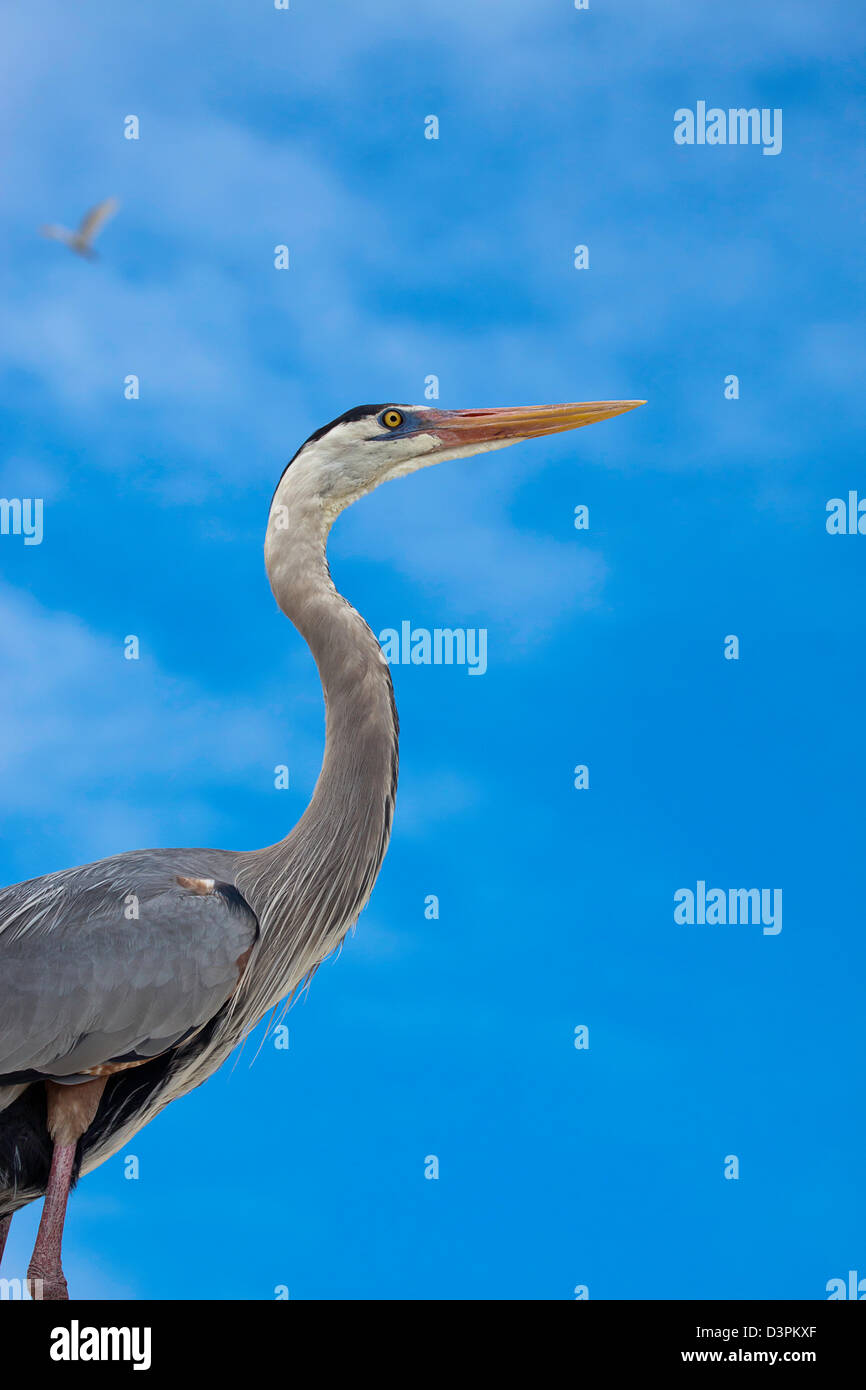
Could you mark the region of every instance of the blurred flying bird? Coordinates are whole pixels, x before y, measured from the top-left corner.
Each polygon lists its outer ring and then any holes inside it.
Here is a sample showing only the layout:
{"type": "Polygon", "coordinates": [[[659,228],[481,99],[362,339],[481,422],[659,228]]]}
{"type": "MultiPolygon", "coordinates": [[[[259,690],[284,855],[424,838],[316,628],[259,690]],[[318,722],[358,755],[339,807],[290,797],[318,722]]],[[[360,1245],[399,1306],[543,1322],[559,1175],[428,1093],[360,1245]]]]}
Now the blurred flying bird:
{"type": "Polygon", "coordinates": [[[61,1262],[61,1239],[68,1195],[76,1179],[113,1155],[169,1103],[205,1081],[270,1010],[293,995],[343,939],[369,898],[390,838],[398,772],[398,724],[389,666],[371,629],[333,585],[326,556],[327,534],[341,511],[382,483],[446,459],[461,458],[611,418],[644,402],[612,401],[535,407],[447,411],[419,406],[365,404],[313,433],[284,470],[271,503],[265,541],[265,566],[276,602],[305,639],[319,668],[327,712],[323,765],[308,808],[286,838],[260,850],[160,849],[134,851],[0,889],[0,1252],[14,1210],[46,1195],[28,1275],[34,1298],[68,1298],[61,1262]]]}
{"type": "Polygon", "coordinates": [[[39,229],[43,236],[62,242],[73,251],[88,259],[96,259],[97,255],[91,243],[103,226],[118,210],[120,204],[115,198],[110,197],[97,204],[86,213],[77,230],[73,231],[58,225],[45,225],[39,229]]]}

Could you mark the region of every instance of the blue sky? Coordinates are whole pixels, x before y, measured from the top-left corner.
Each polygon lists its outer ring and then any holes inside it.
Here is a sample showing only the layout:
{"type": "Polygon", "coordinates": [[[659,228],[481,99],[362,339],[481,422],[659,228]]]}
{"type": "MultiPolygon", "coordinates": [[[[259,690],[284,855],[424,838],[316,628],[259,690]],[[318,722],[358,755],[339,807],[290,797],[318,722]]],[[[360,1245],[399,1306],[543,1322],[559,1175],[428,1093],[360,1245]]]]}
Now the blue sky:
{"type": "MultiPolygon", "coordinates": [[[[268,502],[284,463],[313,428],[362,401],[423,401],[425,378],[436,373],[445,407],[639,396],[648,406],[613,423],[429,470],[381,489],[339,520],[329,544],[334,579],[377,631],[401,624],[488,629],[488,671],[404,666],[393,671],[402,727],[400,792],[391,851],[360,927],[289,1015],[290,1050],[249,1042],[241,1058],[135,1138],[141,1178],[125,1180],[122,1154],[82,1182],[68,1215],[66,1267],[73,1293],[105,1297],[304,1298],[568,1298],[583,1284],[593,1298],[824,1297],[828,1279],[866,1268],[862,1182],[864,537],[826,534],[826,500],[865,486],[862,442],[863,15],[840,0],[601,3],[579,13],[567,0],[293,1],[289,13],[246,0],[129,6],[16,2],[4,12],[0,414],[0,496],[44,498],[44,543],[0,536],[0,877],[7,882],[147,844],[270,844],[300,816],[318,772],[324,725],[315,667],[270,597],[260,555],[268,502]],[[695,884],[783,888],[784,930],[675,924],[673,893],[695,884]],[[674,111],[697,104],[783,109],[783,149],[675,146],[674,111]],[[92,265],[37,237],[41,222],[71,223],[108,193],[122,200],[92,265]],[[127,633],[140,636],[142,660],[122,660],[127,633]],[[275,245],[290,246],[291,270],[273,269],[275,245]],[[141,400],[123,399],[126,374],[140,376],[141,400]],[[572,788],[575,764],[590,767],[589,790],[572,788]],[[725,635],[739,635],[740,660],[723,659],[725,635]],[[127,114],[140,116],[141,139],[122,138],[127,114]],[[290,790],[272,787],[278,763],[291,767],[290,790]],[[589,246],[589,270],[573,269],[574,245],[589,246]],[[440,140],[424,140],[426,115],[439,115],[440,140]],[[578,503],[590,507],[589,531],[571,524],[578,503]],[[424,1180],[426,1155],[439,1156],[440,1179],[424,1180]],[[728,1154],[739,1156],[740,1179],[723,1179],[728,1154]],[[424,918],[429,893],[440,896],[440,920],[424,918]]],[[[38,1211],[14,1221],[8,1273],[24,1268],[38,1211]]]]}

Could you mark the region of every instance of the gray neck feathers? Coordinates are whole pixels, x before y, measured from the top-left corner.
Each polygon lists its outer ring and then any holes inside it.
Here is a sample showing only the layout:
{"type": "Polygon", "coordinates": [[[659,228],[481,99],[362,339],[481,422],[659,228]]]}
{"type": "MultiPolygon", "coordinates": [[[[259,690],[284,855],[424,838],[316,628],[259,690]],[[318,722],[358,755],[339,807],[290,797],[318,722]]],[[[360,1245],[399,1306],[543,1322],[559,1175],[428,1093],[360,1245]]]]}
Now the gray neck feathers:
{"type": "Polygon", "coordinates": [[[276,601],[307,641],[318,666],[326,704],[326,740],[323,764],[309,807],[287,838],[270,847],[242,856],[236,883],[259,917],[262,935],[231,1013],[243,1016],[244,1031],[313,972],[319,963],[337,946],[369,898],[388,843],[396,790],[398,758],[398,724],[389,667],[370,628],[333,586],[324,552],[331,519],[317,500],[294,496],[290,487],[281,487],[273,503],[266,544],[266,566],[276,601]]]}

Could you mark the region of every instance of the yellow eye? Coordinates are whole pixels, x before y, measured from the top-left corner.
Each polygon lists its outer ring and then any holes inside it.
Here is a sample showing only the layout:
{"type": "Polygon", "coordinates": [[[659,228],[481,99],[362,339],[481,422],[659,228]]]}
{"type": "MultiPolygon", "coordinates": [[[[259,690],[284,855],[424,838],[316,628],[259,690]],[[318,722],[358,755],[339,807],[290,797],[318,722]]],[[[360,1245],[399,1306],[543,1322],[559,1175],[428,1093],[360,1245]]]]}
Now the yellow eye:
{"type": "Polygon", "coordinates": [[[404,417],[397,409],[389,409],[384,412],[381,418],[386,428],[391,429],[396,429],[403,423],[404,417]]]}

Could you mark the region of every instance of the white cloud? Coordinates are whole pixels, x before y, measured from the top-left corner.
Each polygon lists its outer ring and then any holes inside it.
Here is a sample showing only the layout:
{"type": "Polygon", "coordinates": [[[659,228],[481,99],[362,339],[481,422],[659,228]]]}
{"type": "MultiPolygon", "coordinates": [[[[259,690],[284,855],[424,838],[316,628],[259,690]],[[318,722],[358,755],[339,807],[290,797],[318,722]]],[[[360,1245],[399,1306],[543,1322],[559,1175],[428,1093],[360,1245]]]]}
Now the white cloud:
{"type": "MultiPolygon", "coordinates": [[[[317,762],[316,738],[274,714],[275,703],[265,695],[242,702],[207,695],[192,683],[171,677],[145,648],[140,661],[124,660],[121,635],[110,637],[94,633],[72,615],[46,612],[31,598],[7,587],[0,589],[0,661],[8,675],[0,687],[0,769],[4,816],[15,819],[17,843],[6,847],[17,863],[27,859],[32,874],[63,866],[40,861],[42,842],[68,847],[73,862],[149,845],[219,842],[218,836],[242,830],[213,809],[209,797],[224,806],[227,792],[268,792],[273,784],[273,766],[288,757],[308,775],[317,762]]],[[[295,796],[274,811],[275,839],[304,807],[295,796]]]]}
{"type": "MultiPolygon", "coordinates": [[[[512,642],[531,646],[548,635],[563,617],[599,602],[607,568],[596,547],[574,531],[572,514],[564,506],[561,518],[561,539],[538,535],[514,525],[509,513],[520,509],[512,499],[522,482],[530,489],[532,469],[543,467],[545,442],[523,445],[514,461],[505,464],[502,455],[449,462],[414,476],[410,482],[388,483],[342,517],[330,542],[335,574],[341,555],[376,556],[422,588],[427,606],[436,595],[442,625],[468,627],[500,623],[512,642]]],[[[400,612],[376,614],[377,630],[411,617],[411,592],[390,601],[400,604],[400,612]]],[[[575,502],[579,501],[579,467],[575,472],[575,502]]],[[[496,660],[508,659],[508,653],[499,652],[496,660]]]]}

